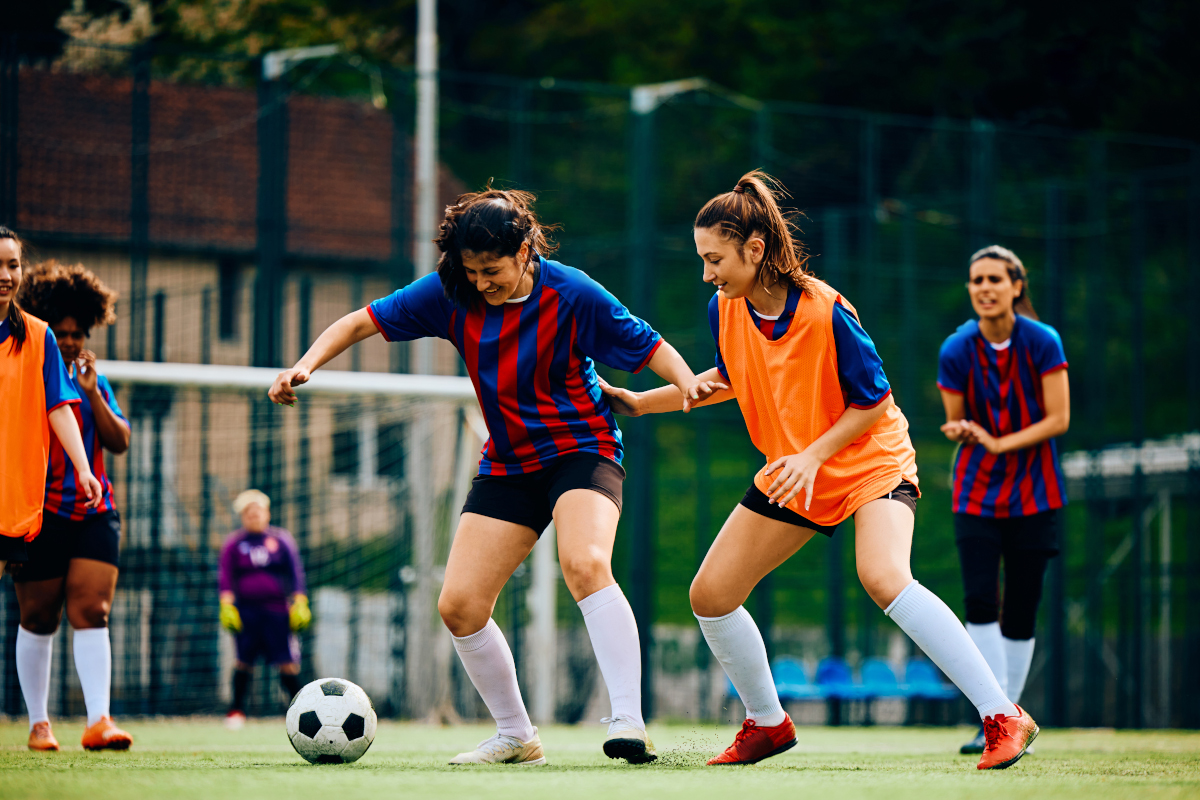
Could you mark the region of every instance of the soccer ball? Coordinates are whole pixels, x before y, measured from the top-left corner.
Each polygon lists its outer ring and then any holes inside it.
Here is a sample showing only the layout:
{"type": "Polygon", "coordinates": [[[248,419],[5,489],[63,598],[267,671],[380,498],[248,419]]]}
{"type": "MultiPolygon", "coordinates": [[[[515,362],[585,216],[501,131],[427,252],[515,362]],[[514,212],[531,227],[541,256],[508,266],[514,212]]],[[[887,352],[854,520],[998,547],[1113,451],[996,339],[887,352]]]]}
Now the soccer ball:
{"type": "Polygon", "coordinates": [[[352,682],[338,678],[322,678],[306,685],[293,699],[286,714],[286,732],[296,752],[311,763],[350,763],[360,758],[371,745],[376,731],[377,717],[370,700],[364,690],[352,682]]]}

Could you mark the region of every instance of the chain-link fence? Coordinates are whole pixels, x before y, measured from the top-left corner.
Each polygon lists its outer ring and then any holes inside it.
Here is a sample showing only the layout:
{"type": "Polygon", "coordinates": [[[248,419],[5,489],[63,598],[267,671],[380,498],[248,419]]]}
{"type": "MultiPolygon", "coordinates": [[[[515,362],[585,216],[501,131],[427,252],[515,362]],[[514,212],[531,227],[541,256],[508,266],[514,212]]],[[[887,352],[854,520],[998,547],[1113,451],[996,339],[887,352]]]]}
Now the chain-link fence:
{"type": "MultiPolygon", "coordinates": [[[[937,430],[943,414],[935,382],[938,346],[971,312],[964,286],[968,253],[994,241],[1016,250],[1030,270],[1030,294],[1040,315],[1061,332],[1071,367],[1075,414],[1063,450],[1094,452],[1124,444],[1129,457],[1074,455],[1065,550],[1051,570],[1027,702],[1048,724],[1199,725],[1200,625],[1185,612],[1200,596],[1200,446],[1177,436],[1200,428],[1200,320],[1185,289],[1200,265],[1200,145],[1151,137],[1029,128],[982,121],[914,118],[745,98],[700,81],[641,88],[443,72],[439,79],[440,192],[444,199],[489,181],[534,190],[542,218],[562,224],[560,260],[587,271],[650,322],[700,371],[714,358],[705,310],[712,289],[701,281],[689,226],[701,204],[755,166],[777,175],[794,195],[815,271],[852,300],[878,347],[917,447],[922,493],[913,552],[914,573],[957,608],[962,602],[948,500],[952,447],[937,430]],[[1149,440],[1165,455],[1153,463],[1136,455],[1149,440]]],[[[414,75],[338,56],[298,64],[278,80],[262,80],[260,61],[70,43],[55,63],[21,63],[16,40],[6,39],[0,77],[0,218],[29,239],[37,256],[84,262],[121,292],[118,325],[96,332],[92,344],[100,358],[264,366],[288,364],[334,319],[405,283],[412,277],[414,75]]],[[[713,536],[760,464],[735,407],[728,403],[684,417],[628,420],[626,507],[616,553],[618,574],[639,618],[647,651],[647,711],[652,715],[718,717],[724,688],[687,608],[687,585],[713,536]]],[[[814,663],[823,656],[908,658],[909,648],[856,583],[849,525],[833,541],[813,543],[763,583],[749,602],[775,654],[814,663]]],[[[596,678],[576,616],[560,610],[561,660],[558,715],[578,719],[596,678]]],[[[202,548],[187,556],[127,554],[122,592],[173,585],[183,572],[204,586],[215,551],[202,548]]],[[[335,369],[403,372],[409,368],[408,347],[374,340],[338,358],[335,369]]],[[[162,507],[155,491],[119,490],[129,548],[162,507]]],[[[249,465],[237,480],[285,491],[257,454],[253,419],[227,446],[249,465]]],[[[142,446],[175,457],[155,426],[155,398],[132,392],[125,401],[142,446]]],[[[528,622],[522,573],[507,590],[496,617],[512,639],[528,622]]],[[[152,483],[161,464],[125,457],[113,469],[152,483]]],[[[150,701],[130,710],[181,711],[205,705],[150,701]]],[[[383,555],[364,550],[353,557],[363,577],[383,555]]],[[[447,375],[459,370],[453,351],[442,350],[437,365],[447,375]]],[[[460,714],[480,711],[467,690],[455,693],[460,714]]],[[[124,599],[113,616],[138,614],[138,601],[124,599]]],[[[8,669],[8,711],[18,703],[8,669]]]]}

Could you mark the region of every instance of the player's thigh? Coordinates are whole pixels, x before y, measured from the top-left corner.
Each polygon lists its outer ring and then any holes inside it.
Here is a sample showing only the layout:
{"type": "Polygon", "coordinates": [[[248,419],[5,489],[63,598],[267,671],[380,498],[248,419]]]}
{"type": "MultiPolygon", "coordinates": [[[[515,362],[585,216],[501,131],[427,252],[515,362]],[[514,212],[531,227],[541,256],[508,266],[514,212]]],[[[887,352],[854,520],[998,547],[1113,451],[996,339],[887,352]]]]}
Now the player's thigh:
{"type": "Polygon", "coordinates": [[[855,512],[855,552],[859,577],[868,593],[880,608],[885,608],[913,580],[910,563],[912,540],[915,518],[912,510],[902,502],[893,499],[882,498],[865,503],[855,512]]]}
{"type": "Polygon", "coordinates": [[[475,631],[457,632],[453,624],[479,623],[478,631],[485,625],[500,591],[518,565],[526,558],[537,540],[537,535],[530,527],[465,511],[461,516],[448,559],[439,605],[443,618],[457,636],[467,635],[475,631]]]}
{"type": "Polygon", "coordinates": [[[110,563],[87,558],[73,558],[69,565],[65,589],[68,620],[74,629],[81,629],[106,627],[118,577],[118,568],[110,563]]]}
{"type": "Polygon", "coordinates": [[[690,593],[693,612],[706,617],[723,616],[737,609],[746,599],[755,586],[768,574],[792,556],[816,534],[814,530],[763,516],[739,504],[734,509],[711,546],[692,584],[690,593]]]}
{"type": "Polygon", "coordinates": [[[579,488],[564,492],[558,499],[554,507],[554,518],[559,560],[568,588],[577,602],[594,593],[615,583],[611,569],[611,562],[620,511],[613,499],[595,490],[579,488]]]}

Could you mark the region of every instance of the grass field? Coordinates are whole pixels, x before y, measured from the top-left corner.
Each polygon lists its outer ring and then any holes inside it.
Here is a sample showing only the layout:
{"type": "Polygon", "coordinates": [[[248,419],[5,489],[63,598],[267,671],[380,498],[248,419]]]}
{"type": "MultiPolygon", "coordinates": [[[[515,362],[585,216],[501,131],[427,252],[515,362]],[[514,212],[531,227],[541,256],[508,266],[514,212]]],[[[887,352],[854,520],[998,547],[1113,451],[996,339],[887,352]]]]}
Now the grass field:
{"type": "Polygon", "coordinates": [[[690,725],[650,726],[661,760],[641,768],[610,761],[599,752],[604,728],[555,726],[542,729],[548,767],[448,767],[445,760],[495,731],[485,726],[438,727],[382,723],[371,751],[354,765],[309,766],[293,752],[283,733],[283,721],[251,722],[242,732],[230,733],[212,718],[127,723],[137,742],[129,753],[86,753],[79,748],[80,723],[57,723],[55,733],[66,749],[58,753],[31,753],[24,747],[28,728],[23,722],[0,724],[0,798],[86,799],[225,800],[358,800],[375,797],[572,799],[709,798],[917,798],[921,800],[1007,798],[1200,798],[1200,734],[1188,732],[1043,731],[1036,752],[1005,772],[978,773],[974,757],[956,756],[956,747],[972,733],[965,728],[801,728],[798,746],[786,754],[751,767],[707,768],[703,761],[733,739],[734,728],[690,725]]]}

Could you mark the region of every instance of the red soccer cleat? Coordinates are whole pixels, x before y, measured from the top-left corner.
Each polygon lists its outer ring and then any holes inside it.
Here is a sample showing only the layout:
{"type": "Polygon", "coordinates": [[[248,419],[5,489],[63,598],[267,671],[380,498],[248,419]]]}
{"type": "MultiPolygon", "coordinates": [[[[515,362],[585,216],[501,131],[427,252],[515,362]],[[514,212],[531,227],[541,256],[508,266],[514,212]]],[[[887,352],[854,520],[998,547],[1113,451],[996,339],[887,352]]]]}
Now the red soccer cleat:
{"type": "Polygon", "coordinates": [[[786,713],[784,722],[774,727],[759,727],[750,719],[745,720],[741,731],[736,735],[735,740],[722,754],[708,761],[707,765],[752,764],[781,753],[795,746],[797,742],[794,723],[786,713]]]}
{"type": "Polygon", "coordinates": [[[983,725],[986,742],[984,751],[977,768],[981,770],[988,769],[1005,769],[1018,761],[1039,733],[1039,728],[1029,715],[1018,705],[1019,716],[1011,717],[1001,714],[984,718],[983,725]]]}

